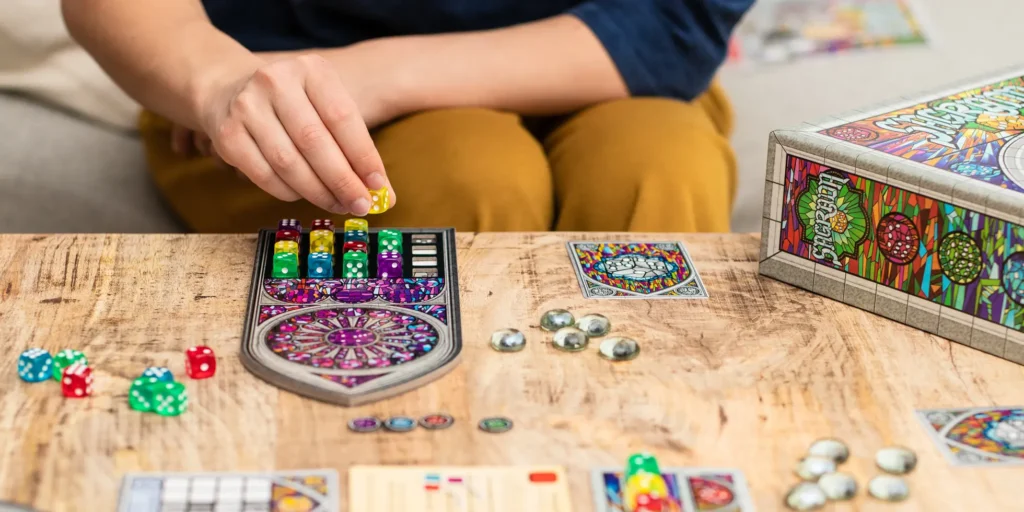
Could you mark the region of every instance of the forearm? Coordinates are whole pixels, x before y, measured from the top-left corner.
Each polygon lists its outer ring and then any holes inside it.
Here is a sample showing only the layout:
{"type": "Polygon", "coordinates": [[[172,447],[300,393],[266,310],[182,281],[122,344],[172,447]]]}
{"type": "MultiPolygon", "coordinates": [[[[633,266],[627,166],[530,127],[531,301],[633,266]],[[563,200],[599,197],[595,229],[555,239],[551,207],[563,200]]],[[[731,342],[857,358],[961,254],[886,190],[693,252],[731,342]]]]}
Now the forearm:
{"type": "Polygon", "coordinates": [[[193,129],[200,129],[199,114],[205,91],[247,70],[254,70],[261,62],[257,57],[211,25],[199,0],[63,0],[62,5],[65,19],[71,34],[96,60],[118,85],[143,106],[193,129]]]}

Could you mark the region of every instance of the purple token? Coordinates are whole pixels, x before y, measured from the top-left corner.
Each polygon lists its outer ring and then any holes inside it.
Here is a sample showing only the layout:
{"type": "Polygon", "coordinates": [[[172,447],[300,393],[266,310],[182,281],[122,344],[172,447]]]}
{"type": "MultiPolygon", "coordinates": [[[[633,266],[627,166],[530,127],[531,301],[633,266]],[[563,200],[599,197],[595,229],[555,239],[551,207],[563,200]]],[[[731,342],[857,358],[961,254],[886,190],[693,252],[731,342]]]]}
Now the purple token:
{"type": "Polygon", "coordinates": [[[373,432],[379,430],[383,423],[378,419],[374,417],[361,417],[353,419],[348,422],[348,428],[354,432],[363,433],[373,432]]]}

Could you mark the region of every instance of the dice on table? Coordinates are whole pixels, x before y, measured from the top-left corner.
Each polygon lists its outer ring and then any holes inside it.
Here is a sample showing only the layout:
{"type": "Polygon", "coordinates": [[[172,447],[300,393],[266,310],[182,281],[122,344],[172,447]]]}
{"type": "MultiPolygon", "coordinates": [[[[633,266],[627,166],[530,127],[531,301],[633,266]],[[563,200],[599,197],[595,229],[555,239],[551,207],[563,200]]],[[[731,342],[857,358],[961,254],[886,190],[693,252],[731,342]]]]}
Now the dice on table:
{"type": "Polygon", "coordinates": [[[152,394],[152,408],[151,410],[162,416],[176,416],[181,414],[187,410],[188,402],[188,395],[184,384],[179,382],[168,382],[166,383],[158,383],[150,385],[150,389],[152,394]]]}
{"type": "Polygon", "coordinates": [[[307,262],[307,277],[320,279],[333,278],[333,255],[327,252],[312,252],[308,255],[307,262]]]}
{"type": "Polygon", "coordinates": [[[297,243],[301,240],[301,232],[293,229],[278,229],[275,234],[275,242],[287,241],[291,241],[297,243]]]}
{"type": "Polygon", "coordinates": [[[25,382],[41,382],[50,379],[52,375],[53,358],[48,351],[40,348],[32,348],[25,351],[19,356],[18,365],[18,374],[25,382]]]}
{"type": "Polygon", "coordinates": [[[165,367],[149,367],[141,373],[141,378],[150,379],[154,382],[172,382],[175,380],[171,371],[165,367]]]}
{"type": "Polygon", "coordinates": [[[212,349],[206,346],[195,346],[189,348],[186,352],[186,372],[192,379],[202,379],[211,377],[215,374],[216,368],[216,358],[212,349]]]}
{"type": "Polygon", "coordinates": [[[382,279],[393,278],[399,278],[403,276],[402,257],[398,251],[383,251],[378,253],[377,258],[377,277],[382,279]]]}
{"type": "Polygon", "coordinates": [[[367,252],[367,243],[362,241],[350,240],[343,243],[343,252],[356,251],[367,252]]]}
{"type": "Polygon", "coordinates": [[[278,225],[278,229],[290,229],[296,231],[301,231],[301,223],[296,219],[282,219],[278,225]]]}
{"type": "Polygon", "coordinates": [[[273,259],[272,278],[299,278],[298,259],[298,254],[290,252],[274,253],[273,259]]]}
{"type": "Polygon", "coordinates": [[[81,351],[70,349],[64,349],[59,352],[53,357],[52,374],[53,378],[58,381],[62,381],[64,369],[75,363],[80,363],[84,365],[89,364],[86,357],[81,351]]]}
{"type": "Polygon", "coordinates": [[[363,252],[352,251],[343,253],[342,259],[343,267],[343,278],[367,278],[369,269],[368,266],[368,255],[363,252]]]}
{"type": "Polygon", "coordinates": [[[315,230],[324,229],[333,231],[334,225],[333,220],[329,219],[315,219],[312,223],[311,230],[315,230]]]}
{"type": "Polygon", "coordinates": [[[141,376],[134,380],[129,390],[128,399],[131,408],[142,412],[148,412],[152,410],[153,404],[153,385],[163,383],[152,377],[145,377],[141,376]]]}
{"type": "Polygon", "coordinates": [[[357,218],[347,219],[344,223],[344,231],[361,231],[368,232],[368,223],[365,219],[357,218]]]}
{"type": "Polygon", "coordinates": [[[283,253],[293,253],[297,256],[299,253],[299,246],[297,242],[289,240],[284,240],[274,243],[274,254],[283,253]]]}
{"type": "Polygon", "coordinates": [[[369,191],[371,198],[371,205],[369,213],[376,214],[382,213],[388,210],[390,206],[390,197],[388,187],[384,187],[378,190],[371,190],[369,191]]]}
{"type": "Polygon", "coordinates": [[[335,253],[334,246],[335,243],[334,232],[329,230],[316,230],[311,232],[310,237],[310,252],[327,252],[333,254],[335,253]]]}
{"type": "Polygon", "coordinates": [[[76,362],[64,369],[61,381],[62,393],[65,397],[74,398],[81,398],[91,395],[92,391],[93,378],[91,368],[85,364],[76,362]]]}
{"type": "Polygon", "coordinates": [[[361,241],[365,243],[369,243],[369,239],[367,231],[363,230],[350,230],[344,232],[343,240],[344,242],[353,241],[361,241]]]}

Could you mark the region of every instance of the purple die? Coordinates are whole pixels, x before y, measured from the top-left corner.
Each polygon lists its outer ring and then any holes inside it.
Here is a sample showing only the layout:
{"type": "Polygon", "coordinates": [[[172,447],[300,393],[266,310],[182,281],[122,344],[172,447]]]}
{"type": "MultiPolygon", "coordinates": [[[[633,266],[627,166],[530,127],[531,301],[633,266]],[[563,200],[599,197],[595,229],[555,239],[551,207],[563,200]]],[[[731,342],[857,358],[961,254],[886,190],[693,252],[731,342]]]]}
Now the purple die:
{"type": "Polygon", "coordinates": [[[398,278],[402,277],[402,255],[397,251],[383,251],[378,253],[377,260],[377,277],[382,279],[393,278],[398,278]]]}
{"type": "Polygon", "coordinates": [[[297,219],[283,219],[279,222],[278,229],[289,229],[300,232],[302,231],[301,224],[297,219]]]}

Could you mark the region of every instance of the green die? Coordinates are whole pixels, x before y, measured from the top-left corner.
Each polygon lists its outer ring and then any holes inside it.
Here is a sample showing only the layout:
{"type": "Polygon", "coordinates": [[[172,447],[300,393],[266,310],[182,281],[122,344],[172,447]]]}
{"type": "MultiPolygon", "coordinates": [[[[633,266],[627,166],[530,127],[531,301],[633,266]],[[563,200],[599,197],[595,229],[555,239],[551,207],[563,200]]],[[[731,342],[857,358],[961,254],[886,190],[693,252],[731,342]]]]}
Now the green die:
{"type": "Polygon", "coordinates": [[[149,387],[152,391],[152,397],[153,411],[162,416],[176,416],[181,414],[187,410],[188,400],[187,391],[184,384],[177,382],[161,382],[149,385],[149,387]]]}
{"type": "Polygon", "coordinates": [[[383,229],[378,234],[378,248],[379,252],[390,251],[395,251],[402,252],[402,236],[400,231],[389,229],[383,229]]]}
{"type": "Polygon", "coordinates": [[[274,254],[273,261],[272,278],[299,278],[298,263],[298,256],[290,252],[280,252],[274,254]]]}
{"type": "Polygon", "coordinates": [[[358,251],[348,251],[343,254],[342,259],[342,277],[347,278],[367,278],[369,273],[368,260],[368,254],[358,251]]]}
{"type": "Polygon", "coordinates": [[[164,382],[155,377],[139,376],[132,384],[129,391],[129,404],[132,409],[143,412],[148,412],[153,411],[155,386],[159,385],[164,382]]]}
{"type": "Polygon", "coordinates": [[[84,365],[88,365],[87,357],[82,352],[71,349],[64,349],[57,353],[53,358],[52,374],[53,378],[59,382],[62,378],[64,369],[76,363],[80,363],[84,365]]]}
{"type": "Polygon", "coordinates": [[[626,481],[635,474],[644,473],[659,475],[661,474],[657,460],[651,455],[647,453],[638,453],[629,457],[624,477],[624,481],[626,481]]]}

